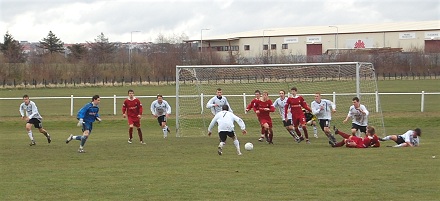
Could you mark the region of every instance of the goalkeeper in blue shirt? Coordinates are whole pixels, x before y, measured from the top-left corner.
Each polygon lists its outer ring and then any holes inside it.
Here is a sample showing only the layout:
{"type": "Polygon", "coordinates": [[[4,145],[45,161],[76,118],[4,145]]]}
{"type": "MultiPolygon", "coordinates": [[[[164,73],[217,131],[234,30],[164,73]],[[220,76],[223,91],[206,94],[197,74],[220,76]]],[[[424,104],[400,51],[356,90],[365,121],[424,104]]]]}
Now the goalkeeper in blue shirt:
{"type": "Polygon", "coordinates": [[[79,153],[85,153],[84,149],[83,148],[91,132],[93,127],[93,123],[96,119],[98,122],[102,122],[98,113],[99,112],[99,108],[98,106],[100,102],[100,98],[99,95],[95,95],[92,97],[92,101],[88,103],[80,109],[77,115],[77,119],[79,120],[77,125],[78,127],[82,127],[82,132],[84,133],[80,136],[73,136],[72,134],[67,138],[66,143],[66,144],[70,142],[70,141],[74,139],[76,140],[80,140],[80,146],[78,150],[79,153]]]}

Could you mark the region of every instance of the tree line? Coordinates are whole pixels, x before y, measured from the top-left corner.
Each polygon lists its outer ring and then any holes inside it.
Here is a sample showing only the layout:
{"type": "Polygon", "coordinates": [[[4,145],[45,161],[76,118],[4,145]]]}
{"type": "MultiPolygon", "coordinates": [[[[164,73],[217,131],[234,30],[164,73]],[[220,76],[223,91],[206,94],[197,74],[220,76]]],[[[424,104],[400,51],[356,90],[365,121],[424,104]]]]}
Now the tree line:
{"type": "Polygon", "coordinates": [[[4,36],[3,42],[0,42],[0,83],[13,80],[18,83],[29,82],[43,82],[43,80],[70,80],[79,78],[83,80],[101,80],[114,77],[137,78],[141,77],[156,80],[171,80],[175,75],[175,65],[232,64],[297,63],[314,62],[338,62],[353,61],[370,62],[374,64],[377,73],[399,73],[403,72],[420,73],[440,73],[440,53],[424,53],[422,49],[415,48],[408,52],[346,52],[338,54],[326,54],[314,56],[310,56],[293,53],[294,51],[268,55],[264,53],[253,58],[247,58],[240,55],[239,51],[229,51],[227,56],[222,56],[214,49],[208,49],[201,53],[197,43],[184,43],[188,38],[185,34],[175,35],[169,37],[159,34],[154,43],[148,43],[132,45],[112,42],[101,32],[94,40],[70,45],[66,49],[63,42],[50,30],[48,35],[39,41],[32,51],[26,52],[23,45],[8,32],[4,36]]]}

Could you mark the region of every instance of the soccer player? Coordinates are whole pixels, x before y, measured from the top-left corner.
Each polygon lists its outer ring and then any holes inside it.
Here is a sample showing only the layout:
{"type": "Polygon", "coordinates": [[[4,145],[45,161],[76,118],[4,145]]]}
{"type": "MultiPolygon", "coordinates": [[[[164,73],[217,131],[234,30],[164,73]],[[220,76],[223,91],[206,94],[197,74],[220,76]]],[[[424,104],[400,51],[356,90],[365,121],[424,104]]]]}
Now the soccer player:
{"type": "Polygon", "coordinates": [[[367,126],[366,131],[366,136],[363,138],[354,135],[350,135],[340,131],[334,126],[335,134],[337,134],[344,138],[342,141],[334,144],[331,144],[332,147],[341,147],[344,145],[349,148],[363,148],[376,147],[380,147],[380,143],[377,136],[375,132],[375,128],[372,126],[367,126]]]}
{"type": "Polygon", "coordinates": [[[319,121],[319,124],[321,128],[324,132],[327,137],[328,137],[330,145],[331,144],[336,144],[336,140],[330,130],[331,115],[336,112],[336,105],[332,102],[326,99],[322,99],[321,94],[320,92],[316,92],[314,96],[315,100],[311,102],[312,114],[316,116],[319,121]]]}
{"type": "Polygon", "coordinates": [[[73,136],[72,134],[67,138],[66,143],[66,144],[70,142],[70,141],[74,139],[80,141],[80,146],[78,150],[79,153],[85,153],[84,146],[88,138],[92,131],[93,126],[93,122],[97,121],[100,122],[102,121],[99,114],[99,108],[98,106],[100,102],[100,97],[99,95],[95,95],[92,97],[92,101],[86,104],[78,111],[77,118],[79,120],[77,124],[78,127],[82,127],[82,130],[83,134],[79,136],[73,136]]]}
{"type": "Polygon", "coordinates": [[[42,121],[42,117],[40,114],[36,105],[33,101],[30,100],[28,95],[24,95],[23,98],[23,103],[20,104],[19,111],[21,115],[21,118],[26,121],[26,125],[25,127],[28,135],[31,141],[29,145],[31,146],[36,145],[36,142],[33,136],[32,129],[32,125],[36,128],[38,128],[39,132],[43,134],[46,138],[49,144],[50,142],[51,144],[51,138],[49,133],[43,128],[42,121]]]}
{"type": "Polygon", "coordinates": [[[409,130],[403,134],[399,135],[390,135],[380,139],[378,140],[384,141],[393,140],[397,145],[392,146],[395,147],[410,147],[419,146],[421,133],[422,133],[420,128],[417,128],[413,130],[409,130]]]}
{"type": "Polygon", "coordinates": [[[233,112],[228,102],[226,97],[222,96],[222,90],[221,88],[217,88],[217,96],[212,97],[208,102],[206,105],[207,108],[211,109],[212,114],[215,115],[219,112],[222,111],[222,106],[224,105],[228,105],[230,113],[231,112],[233,112]]]}
{"type": "Polygon", "coordinates": [[[222,111],[216,114],[210,123],[209,127],[208,128],[208,136],[211,136],[212,132],[212,129],[217,122],[218,126],[218,130],[220,141],[219,145],[218,146],[218,154],[222,156],[222,150],[226,143],[225,143],[228,136],[232,139],[236,149],[238,155],[242,155],[239,142],[234,130],[234,121],[239,125],[241,129],[243,134],[246,134],[247,131],[245,129],[245,124],[242,119],[235,115],[231,112],[228,110],[230,110],[228,105],[223,105],[222,107],[222,111]]]}
{"type": "Polygon", "coordinates": [[[354,97],[352,100],[352,106],[350,106],[349,111],[347,117],[343,120],[343,124],[347,122],[349,118],[352,118],[352,126],[351,131],[352,135],[356,135],[358,130],[362,133],[366,134],[366,128],[368,124],[368,118],[369,112],[365,106],[361,104],[358,97],[354,97]]]}
{"type": "MultiPolygon", "coordinates": [[[[255,90],[254,95],[255,93],[255,98],[248,104],[246,108],[246,112],[250,111],[251,109],[255,111],[253,112],[256,112],[256,105],[258,101],[259,103],[261,96],[261,92],[259,90],[255,90]]],[[[265,134],[265,130],[264,127],[261,127],[261,134],[259,139],[257,139],[261,142],[263,141],[265,137],[264,132],[265,134]]],[[[256,113],[258,119],[258,113],[256,113]]]]}
{"type": "Polygon", "coordinates": [[[294,132],[294,128],[292,122],[292,114],[290,113],[287,114],[287,120],[284,115],[285,111],[284,109],[286,104],[287,98],[285,95],[285,91],[284,90],[280,90],[279,93],[279,98],[278,98],[273,102],[273,106],[278,109],[281,116],[282,121],[284,126],[292,137],[294,138],[296,142],[299,142],[299,136],[294,132]]]}
{"type": "Polygon", "coordinates": [[[153,116],[156,117],[158,122],[162,129],[163,133],[163,137],[166,138],[170,132],[170,131],[167,125],[167,118],[168,120],[170,113],[171,115],[171,107],[166,100],[164,100],[162,95],[158,94],[157,96],[157,100],[154,100],[151,104],[151,105],[150,109],[153,116]]]}
{"type": "MultiPolygon", "coordinates": [[[[306,110],[303,107],[302,111],[303,110],[304,115],[306,119],[306,124],[311,126],[313,127],[314,137],[317,138],[318,138],[318,133],[316,125],[317,118],[316,115],[314,115],[310,112],[306,110]]],[[[301,131],[302,129],[300,126],[299,130],[301,131]]]]}
{"type": "Polygon", "coordinates": [[[123,118],[127,118],[128,120],[129,130],[128,132],[129,136],[128,143],[132,145],[133,132],[133,128],[136,127],[139,138],[141,144],[145,144],[140,126],[140,121],[142,117],[143,109],[142,105],[139,99],[137,99],[134,95],[134,90],[130,89],[129,91],[128,89],[128,98],[124,100],[124,102],[122,106],[122,112],[123,118]]]}
{"type": "Polygon", "coordinates": [[[287,118],[287,116],[289,109],[292,116],[292,122],[294,126],[295,131],[300,138],[300,141],[304,140],[298,127],[300,124],[304,133],[307,144],[311,144],[310,143],[308,136],[308,132],[307,130],[305,117],[303,112],[302,109],[303,108],[310,112],[311,112],[311,110],[308,106],[306,102],[304,100],[302,96],[297,95],[297,88],[292,86],[291,91],[292,97],[289,97],[286,103],[285,108],[285,118],[287,118]]]}
{"type": "Polygon", "coordinates": [[[263,91],[261,99],[257,102],[255,106],[256,108],[256,112],[258,115],[258,117],[260,124],[264,129],[264,133],[266,140],[269,144],[273,144],[273,137],[272,120],[270,116],[270,112],[274,112],[275,111],[275,107],[273,105],[272,101],[269,99],[267,91],[263,91]]]}

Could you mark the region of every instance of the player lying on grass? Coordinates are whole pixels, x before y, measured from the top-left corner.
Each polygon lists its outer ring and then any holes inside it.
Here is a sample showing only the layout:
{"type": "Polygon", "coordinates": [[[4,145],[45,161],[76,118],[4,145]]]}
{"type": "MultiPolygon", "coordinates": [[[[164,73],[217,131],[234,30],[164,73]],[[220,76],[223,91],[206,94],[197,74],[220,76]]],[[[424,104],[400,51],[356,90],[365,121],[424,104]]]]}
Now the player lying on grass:
{"type": "Polygon", "coordinates": [[[380,141],[384,141],[393,140],[397,145],[392,146],[395,147],[410,147],[419,146],[421,133],[421,129],[419,128],[417,128],[413,130],[409,130],[405,133],[400,135],[390,135],[380,139],[380,141]]]}
{"type": "Polygon", "coordinates": [[[344,138],[343,140],[335,144],[330,143],[332,147],[341,147],[345,145],[346,147],[351,148],[363,148],[376,147],[380,147],[379,137],[375,134],[375,128],[372,126],[367,126],[366,131],[366,135],[364,138],[351,135],[348,134],[340,131],[334,126],[335,134],[339,135],[344,138]]]}

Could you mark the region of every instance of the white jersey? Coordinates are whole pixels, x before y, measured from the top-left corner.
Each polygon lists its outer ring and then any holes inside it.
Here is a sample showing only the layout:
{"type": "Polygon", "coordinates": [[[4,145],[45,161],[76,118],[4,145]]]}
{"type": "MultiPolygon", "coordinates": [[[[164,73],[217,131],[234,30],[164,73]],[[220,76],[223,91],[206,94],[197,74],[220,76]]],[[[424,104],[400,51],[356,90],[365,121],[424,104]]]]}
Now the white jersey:
{"type": "Polygon", "coordinates": [[[331,117],[332,109],[335,109],[336,111],[336,106],[332,101],[325,99],[321,99],[320,103],[316,102],[317,101],[312,101],[311,106],[313,116],[314,114],[317,118],[318,119],[326,119],[331,120],[331,117]],[[322,109],[320,108],[323,107],[322,109]]]}
{"type": "Polygon", "coordinates": [[[22,117],[26,116],[30,119],[35,118],[41,120],[42,118],[43,117],[39,114],[38,109],[36,105],[33,101],[29,101],[29,104],[27,105],[23,102],[20,106],[19,111],[22,117]]]}
{"type": "Polygon", "coordinates": [[[398,135],[403,138],[405,142],[412,144],[414,146],[418,146],[420,141],[419,137],[413,137],[413,135],[414,131],[412,130],[408,130],[407,132],[401,135],[398,135]]]}
{"type": "Polygon", "coordinates": [[[355,108],[353,105],[349,108],[348,116],[352,118],[352,123],[353,123],[360,126],[367,126],[368,124],[368,117],[369,113],[367,109],[364,105],[360,104],[359,108],[366,113],[364,114],[362,113],[356,109],[355,108]]]}
{"type": "Polygon", "coordinates": [[[227,111],[222,111],[218,113],[217,113],[212,120],[208,128],[208,132],[211,132],[216,122],[218,125],[218,132],[223,131],[227,131],[229,132],[234,131],[234,120],[240,126],[241,130],[245,130],[245,124],[243,120],[231,112],[227,111]]]}
{"type": "Polygon", "coordinates": [[[219,98],[216,96],[214,96],[214,97],[210,99],[206,105],[207,108],[211,109],[212,114],[215,115],[220,112],[222,111],[222,106],[224,105],[228,105],[229,107],[229,112],[233,112],[231,107],[228,102],[226,97],[222,96],[219,98]],[[215,106],[216,103],[219,106],[215,106]]]}
{"type": "MultiPolygon", "coordinates": [[[[285,108],[286,102],[288,98],[289,97],[284,97],[284,99],[280,99],[282,98],[281,97],[277,98],[273,103],[273,106],[277,109],[278,109],[281,116],[281,118],[284,122],[285,118],[285,108]]],[[[290,111],[287,115],[287,119],[289,120],[290,119],[291,121],[292,117],[292,113],[290,111]]]]}
{"type": "Polygon", "coordinates": [[[159,103],[158,100],[156,100],[152,102],[150,109],[152,114],[158,116],[166,115],[167,114],[171,114],[171,107],[168,103],[167,101],[163,100],[162,99],[162,103],[159,103]]]}

